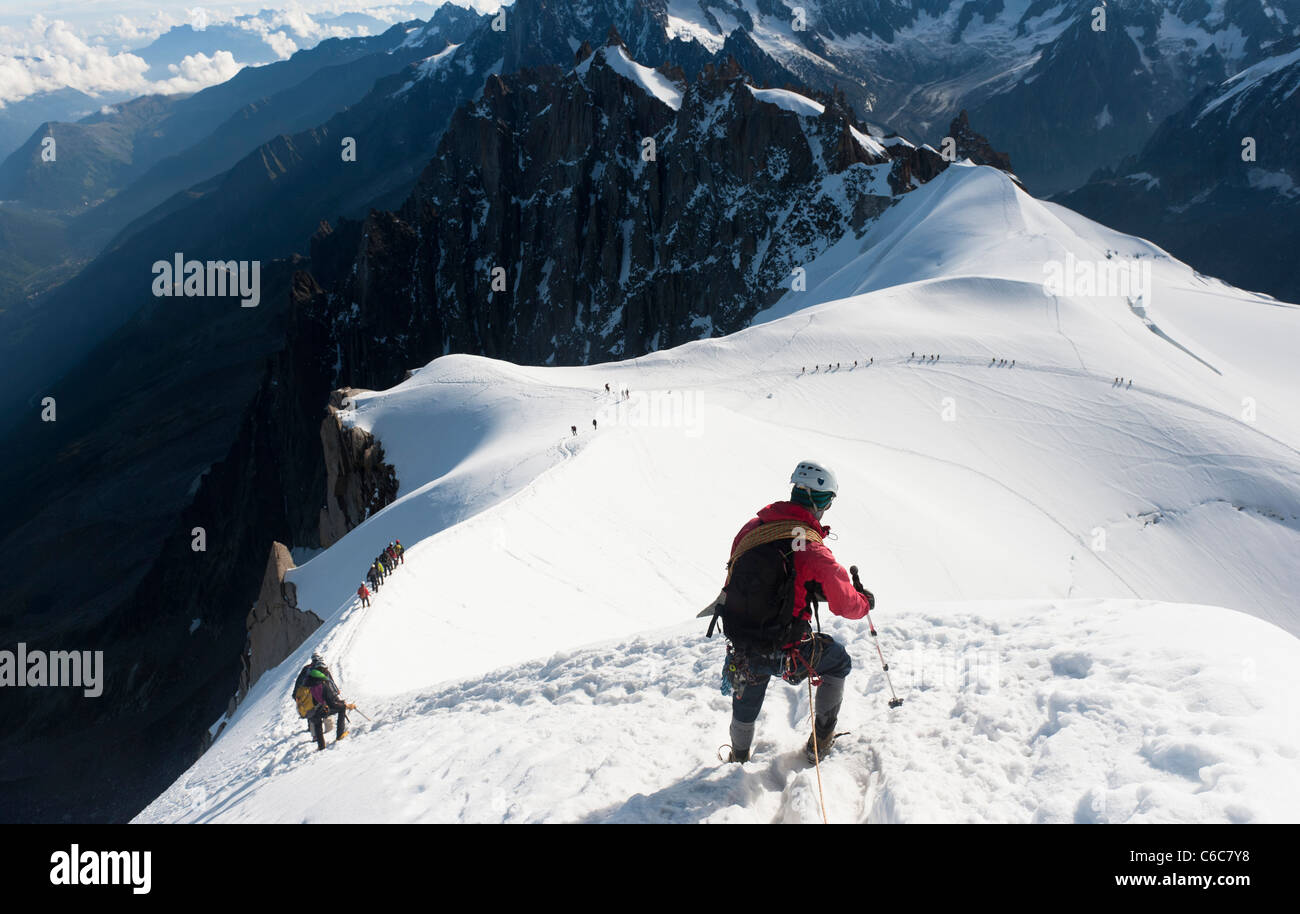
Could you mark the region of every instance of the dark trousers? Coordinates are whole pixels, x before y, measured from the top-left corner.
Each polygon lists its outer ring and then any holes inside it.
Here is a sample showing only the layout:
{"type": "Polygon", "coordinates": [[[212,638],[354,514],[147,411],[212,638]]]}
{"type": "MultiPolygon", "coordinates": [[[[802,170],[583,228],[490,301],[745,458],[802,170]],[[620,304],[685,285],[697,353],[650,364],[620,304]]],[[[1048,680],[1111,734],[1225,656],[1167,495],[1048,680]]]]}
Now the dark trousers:
{"type": "MultiPolygon", "coordinates": [[[[770,677],[782,675],[782,655],[770,656],[749,654],[749,668],[756,681],[747,684],[739,696],[733,695],[733,720],[743,724],[753,724],[759,715],[770,677]]],[[[852,666],[851,659],[844,647],[827,634],[814,635],[816,641],[809,641],[800,646],[800,655],[819,676],[842,680],[848,676],[852,666]]],[[[842,690],[842,683],[839,689],[826,691],[829,698],[834,693],[833,706],[825,706],[822,700],[817,701],[816,715],[819,726],[830,726],[837,720],[842,690]]]]}
{"type": "MultiPolygon", "coordinates": [[[[310,726],[312,734],[318,745],[318,750],[324,750],[326,746],[323,723],[325,718],[329,716],[335,709],[316,711],[310,716],[310,726]]],[[[337,709],[336,740],[346,731],[346,708],[337,709]]]]}

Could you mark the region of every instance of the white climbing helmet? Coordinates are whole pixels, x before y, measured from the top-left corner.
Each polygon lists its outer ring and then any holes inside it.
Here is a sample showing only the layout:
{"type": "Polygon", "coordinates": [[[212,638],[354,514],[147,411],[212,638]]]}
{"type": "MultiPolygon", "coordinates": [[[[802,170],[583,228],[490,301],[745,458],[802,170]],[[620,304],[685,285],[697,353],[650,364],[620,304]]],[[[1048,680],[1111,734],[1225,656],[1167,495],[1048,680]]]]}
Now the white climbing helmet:
{"type": "Polygon", "coordinates": [[[828,492],[834,495],[838,493],[838,484],[835,474],[829,469],[814,461],[800,461],[792,475],[790,481],[793,486],[806,488],[813,492],[828,492]]]}

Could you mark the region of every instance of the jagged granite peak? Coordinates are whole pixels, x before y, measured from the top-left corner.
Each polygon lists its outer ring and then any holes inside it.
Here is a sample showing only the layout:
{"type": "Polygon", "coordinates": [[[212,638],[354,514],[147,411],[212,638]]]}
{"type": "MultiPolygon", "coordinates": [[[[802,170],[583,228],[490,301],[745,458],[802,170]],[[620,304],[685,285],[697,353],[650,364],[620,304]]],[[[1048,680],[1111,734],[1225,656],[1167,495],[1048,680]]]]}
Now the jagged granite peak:
{"type": "MultiPolygon", "coordinates": [[[[733,57],[705,65],[688,85],[678,69],[651,70],[628,58],[625,44],[611,42],[570,69],[548,66],[490,78],[478,100],[458,110],[413,194],[398,212],[374,212],[352,232],[357,244],[350,262],[319,265],[340,280],[329,292],[330,330],[348,383],[377,388],[396,382],[405,368],[439,353],[465,351],[530,363],[577,363],[625,357],[740,328],[787,287],[792,269],[867,220],[946,165],[930,148],[881,145],[856,124],[843,94],[759,88],[733,57]]],[[[313,249],[313,269],[324,254],[313,249]]]]}
{"type": "Polygon", "coordinates": [[[320,437],[327,472],[325,503],[320,512],[319,545],[327,548],[365,520],[395,500],[400,486],[394,468],[386,461],[382,444],[370,433],[358,427],[346,425],[341,413],[359,390],[352,388],[343,388],[333,392],[320,428],[320,437]]]}
{"type": "Polygon", "coordinates": [[[262,674],[278,665],[322,624],[321,616],[311,609],[298,607],[296,587],[285,575],[296,566],[287,547],[275,540],[271,545],[260,591],[246,618],[246,638],[238,689],[231,698],[224,715],[209,731],[214,741],[236,708],[262,674]]]}
{"type": "Polygon", "coordinates": [[[986,138],[972,129],[967,111],[963,108],[949,127],[949,135],[954,141],[957,155],[961,158],[968,158],[977,164],[992,166],[1011,174],[1012,168],[1010,157],[1005,153],[995,150],[986,138]]]}

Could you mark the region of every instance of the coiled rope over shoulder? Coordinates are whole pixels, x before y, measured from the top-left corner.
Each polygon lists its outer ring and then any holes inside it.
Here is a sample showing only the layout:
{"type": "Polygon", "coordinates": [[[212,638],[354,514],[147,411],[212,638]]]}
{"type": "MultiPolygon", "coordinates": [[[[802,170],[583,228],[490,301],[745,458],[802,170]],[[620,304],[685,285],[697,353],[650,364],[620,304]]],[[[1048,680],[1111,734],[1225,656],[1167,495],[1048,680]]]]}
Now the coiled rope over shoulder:
{"type": "Polygon", "coordinates": [[[818,531],[797,523],[789,525],[782,523],[762,523],[746,535],[736,545],[727,563],[727,577],[722,589],[712,606],[705,609],[699,616],[712,615],[706,637],[712,638],[716,625],[724,610],[727,596],[727,590],[735,564],[740,557],[752,549],[762,545],[787,539],[809,541],[821,544],[824,538],[818,531]]]}
{"type": "Polygon", "coordinates": [[[821,544],[823,540],[822,536],[815,530],[799,524],[789,526],[779,523],[763,523],[742,538],[733,551],[727,565],[728,570],[727,583],[729,584],[731,574],[736,562],[743,554],[756,547],[781,540],[802,538],[803,540],[821,544]]]}

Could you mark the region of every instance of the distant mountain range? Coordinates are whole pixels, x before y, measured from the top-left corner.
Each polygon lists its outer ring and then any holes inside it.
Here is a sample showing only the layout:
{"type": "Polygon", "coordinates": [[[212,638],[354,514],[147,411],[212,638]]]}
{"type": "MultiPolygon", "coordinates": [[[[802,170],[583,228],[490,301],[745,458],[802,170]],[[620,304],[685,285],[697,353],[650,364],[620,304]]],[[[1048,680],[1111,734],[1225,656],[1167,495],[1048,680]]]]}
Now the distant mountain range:
{"type": "Polygon", "coordinates": [[[1300,125],[1300,46],[1293,46],[1200,93],[1191,103],[1166,120],[1137,154],[1125,158],[1117,167],[1099,172],[1087,184],[1058,198],[1062,203],[1102,223],[1152,239],[1203,272],[1289,302],[1300,301],[1300,263],[1294,254],[1300,242],[1300,125]]]}

